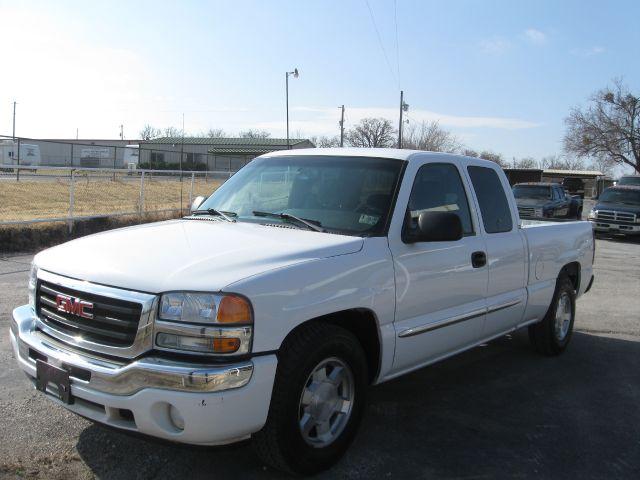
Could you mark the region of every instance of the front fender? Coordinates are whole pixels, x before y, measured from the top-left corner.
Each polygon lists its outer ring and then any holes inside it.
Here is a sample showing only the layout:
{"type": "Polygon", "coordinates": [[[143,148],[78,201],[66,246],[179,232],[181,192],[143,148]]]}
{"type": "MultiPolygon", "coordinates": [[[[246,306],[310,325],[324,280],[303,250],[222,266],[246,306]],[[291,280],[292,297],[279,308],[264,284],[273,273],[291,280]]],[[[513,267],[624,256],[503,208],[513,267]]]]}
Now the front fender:
{"type": "Polygon", "coordinates": [[[395,345],[395,335],[393,326],[395,307],[395,285],[393,263],[386,238],[366,238],[363,247],[359,252],[305,262],[255,275],[227,286],[223,290],[244,295],[252,301],[255,316],[253,353],[277,351],[286,337],[294,328],[311,319],[348,309],[367,309],[372,311],[377,319],[380,344],[382,348],[380,373],[385,372],[392,364],[395,345]]]}

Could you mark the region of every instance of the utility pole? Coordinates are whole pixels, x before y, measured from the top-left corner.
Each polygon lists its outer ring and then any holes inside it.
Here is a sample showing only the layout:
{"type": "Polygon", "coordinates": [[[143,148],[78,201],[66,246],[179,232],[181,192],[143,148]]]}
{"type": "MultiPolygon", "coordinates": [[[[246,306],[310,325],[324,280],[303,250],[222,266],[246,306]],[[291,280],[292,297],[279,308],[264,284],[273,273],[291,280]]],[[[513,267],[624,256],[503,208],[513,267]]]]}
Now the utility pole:
{"type": "Polygon", "coordinates": [[[15,143],[15,125],[16,107],[16,101],[14,101],[13,104],[13,128],[12,139],[15,143]]]}
{"type": "Polygon", "coordinates": [[[297,79],[299,75],[298,69],[296,68],[291,72],[286,72],[286,80],[285,84],[286,96],[286,123],[287,145],[287,149],[290,149],[289,126],[289,109],[288,86],[288,81],[289,75],[293,75],[297,79]]]}
{"type": "Polygon", "coordinates": [[[399,118],[398,141],[398,148],[402,149],[402,143],[403,137],[402,139],[403,129],[403,112],[408,111],[409,105],[404,102],[403,95],[403,90],[400,93],[400,113],[399,118]]]}
{"type": "Polygon", "coordinates": [[[77,141],[79,137],[78,136],[79,130],[80,129],[76,128],[76,139],[77,141]]]}
{"type": "Polygon", "coordinates": [[[344,116],[345,108],[343,104],[341,107],[341,119],[339,123],[340,127],[340,147],[344,147],[344,116]]]}
{"type": "Polygon", "coordinates": [[[123,126],[121,123],[120,128],[120,139],[123,140],[124,138],[123,130],[123,126]]]}

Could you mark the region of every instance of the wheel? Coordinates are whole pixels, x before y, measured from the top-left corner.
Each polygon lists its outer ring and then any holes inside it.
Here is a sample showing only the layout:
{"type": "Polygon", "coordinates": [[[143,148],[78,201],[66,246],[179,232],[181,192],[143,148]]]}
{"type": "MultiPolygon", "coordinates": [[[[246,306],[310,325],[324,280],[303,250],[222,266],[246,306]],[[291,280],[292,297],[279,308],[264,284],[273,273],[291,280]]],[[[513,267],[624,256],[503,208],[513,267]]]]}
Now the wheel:
{"type": "Polygon", "coordinates": [[[330,324],[310,323],[293,332],[284,342],[278,355],[278,364],[268,417],[264,428],[252,437],[254,449],[261,460],[269,466],[289,473],[308,475],[327,469],[339,460],[346,450],[354,437],[361,420],[366,402],[367,366],[365,354],[358,340],[347,330],[330,324]]]}
{"type": "Polygon", "coordinates": [[[553,298],[550,306],[545,316],[542,321],[536,324],[529,326],[529,337],[534,347],[538,352],[548,356],[558,355],[565,350],[571,338],[575,316],[575,293],[573,285],[567,275],[561,274],[557,281],[553,298]]]}

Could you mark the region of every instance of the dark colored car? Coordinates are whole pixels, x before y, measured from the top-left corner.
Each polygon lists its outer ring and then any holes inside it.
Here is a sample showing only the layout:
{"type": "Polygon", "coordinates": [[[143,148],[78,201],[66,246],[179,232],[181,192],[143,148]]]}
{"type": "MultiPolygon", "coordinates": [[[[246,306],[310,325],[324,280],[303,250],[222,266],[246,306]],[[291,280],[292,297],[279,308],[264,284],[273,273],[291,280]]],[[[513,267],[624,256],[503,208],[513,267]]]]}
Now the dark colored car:
{"type": "Polygon", "coordinates": [[[561,186],[571,195],[576,195],[583,199],[585,194],[585,184],[584,180],[579,178],[573,177],[567,177],[563,179],[561,186]]]}
{"type": "Polygon", "coordinates": [[[516,201],[520,218],[570,218],[581,219],[582,215],[582,200],[578,197],[573,197],[567,194],[565,190],[561,185],[554,183],[522,183],[513,186],[513,191],[516,201]]]}
{"type": "Polygon", "coordinates": [[[594,225],[596,232],[603,232],[628,235],[640,235],[640,186],[630,185],[614,186],[604,190],[599,196],[596,204],[589,214],[588,218],[594,225]]]}
{"type": "Polygon", "coordinates": [[[617,186],[640,186],[640,175],[626,175],[621,177],[619,181],[617,182],[617,186]]]}

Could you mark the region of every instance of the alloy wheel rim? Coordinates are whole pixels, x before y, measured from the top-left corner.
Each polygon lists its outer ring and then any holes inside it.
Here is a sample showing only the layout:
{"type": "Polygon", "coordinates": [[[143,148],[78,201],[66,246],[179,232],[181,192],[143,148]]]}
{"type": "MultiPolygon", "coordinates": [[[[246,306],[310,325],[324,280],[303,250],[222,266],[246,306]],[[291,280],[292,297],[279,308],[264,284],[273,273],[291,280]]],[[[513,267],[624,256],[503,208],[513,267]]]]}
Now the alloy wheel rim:
{"type": "Polygon", "coordinates": [[[349,366],[339,358],[331,357],[320,362],[312,371],[304,385],[300,399],[298,413],[298,423],[301,434],[306,443],[316,448],[326,447],[335,441],[343,431],[347,424],[352,412],[355,395],[355,386],[353,374],[349,366]]]}
{"type": "Polygon", "coordinates": [[[554,327],[556,339],[561,342],[565,339],[569,331],[572,313],[572,307],[571,300],[567,292],[563,292],[558,301],[555,316],[554,327]]]}

